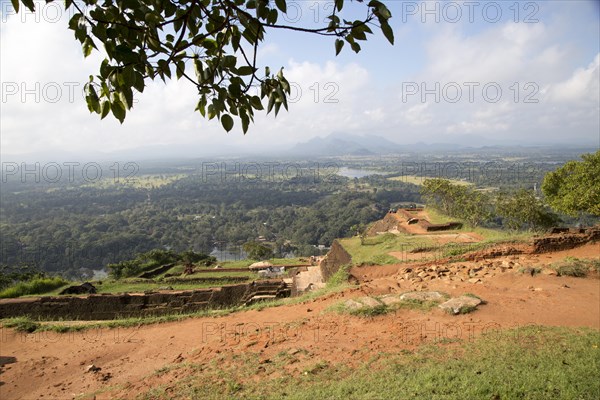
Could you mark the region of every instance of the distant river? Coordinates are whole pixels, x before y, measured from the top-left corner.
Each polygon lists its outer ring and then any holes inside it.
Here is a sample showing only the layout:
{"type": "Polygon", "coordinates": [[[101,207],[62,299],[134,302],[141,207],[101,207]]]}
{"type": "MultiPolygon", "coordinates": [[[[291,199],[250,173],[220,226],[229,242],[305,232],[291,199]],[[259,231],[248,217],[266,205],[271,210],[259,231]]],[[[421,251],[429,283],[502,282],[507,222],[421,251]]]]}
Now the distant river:
{"type": "Polygon", "coordinates": [[[366,176],[373,175],[377,174],[382,172],[362,169],[352,169],[344,167],[341,167],[337,173],[339,175],[350,178],[361,178],[366,176]]]}

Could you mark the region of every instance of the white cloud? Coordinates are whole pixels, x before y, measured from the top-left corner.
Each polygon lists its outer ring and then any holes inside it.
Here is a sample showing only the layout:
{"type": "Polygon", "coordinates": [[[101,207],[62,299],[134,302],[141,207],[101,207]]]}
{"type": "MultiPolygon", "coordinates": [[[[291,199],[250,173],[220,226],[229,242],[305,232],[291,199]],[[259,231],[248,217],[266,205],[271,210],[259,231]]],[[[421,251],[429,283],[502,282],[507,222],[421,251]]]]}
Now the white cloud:
{"type": "Polygon", "coordinates": [[[592,62],[585,68],[579,68],[575,70],[570,78],[562,82],[558,82],[550,87],[550,99],[559,102],[590,102],[598,103],[600,96],[599,78],[600,76],[600,53],[598,53],[592,62]]]}
{"type": "Polygon", "coordinates": [[[425,125],[429,124],[432,120],[432,114],[426,112],[429,106],[429,103],[423,103],[411,107],[401,114],[406,122],[411,125],[425,125]]]}
{"type": "MultiPolygon", "coordinates": [[[[505,139],[558,140],[567,133],[581,140],[592,140],[598,135],[600,56],[597,52],[598,38],[589,39],[597,48],[581,66],[572,61],[574,39],[557,37],[554,20],[544,19],[538,24],[497,23],[472,32],[459,25],[427,24],[426,35],[418,38],[420,47],[426,48],[426,57],[413,76],[401,76],[396,67],[405,62],[401,40],[376,61],[378,76],[367,67],[374,59],[362,55],[310,61],[310,46],[298,47],[284,71],[292,86],[289,113],[282,109],[278,117],[258,113],[248,135],[242,135],[239,125],[227,136],[217,121],[206,121],[194,110],[197,99],[194,87],[184,81],[150,82],[143,94],[136,95],[137,102],[122,126],[110,116],[101,122],[98,116],[89,114],[85,105],[82,89],[90,74],[95,74],[102,54],[96,53],[84,60],[80,46],[66,26],[66,20],[53,23],[29,19],[23,24],[18,17],[10,16],[0,25],[2,86],[1,145],[3,154],[59,150],[78,152],[101,150],[106,152],[148,145],[187,144],[196,146],[233,145],[248,147],[289,146],[297,142],[339,131],[407,136],[395,140],[413,140],[418,137],[433,141],[448,141],[463,134],[492,135],[505,139]],[[428,88],[455,82],[463,89],[461,100],[453,103],[442,95],[437,103],[430,94],[422,103],[420,93],[403,102],[399,88],[403,82],[425,83],[428,88]],[[495,103],[485,100],[481,88],[487,83],[495,83],[502,88],[501,98],[495,103]],[[62,89],[61,101],[54,103],[45,100],[52,96],[53,84],[62,89]],[[470,101],[466,82],[477,82],[474,101],[470,101]],[[41,100],[36,102],[32,93],[25,94],[22,89],[34,89],[37,81],[41,100]],[[76,83],[73,99],[69,99],[70,82],[76,83]],[[527,94],[538,103],[524,103],[527,94]]],[[[281,50],[276,44],[266,44],[261,55],[275,55],[281,50]]],[[[409,38],[414,26],[407,24],[396,29],[409,38]]],[[[578,24],[577,20],[562,16],[561,23],[578,24]]],[[[286,49],[294,45],[285,43],[286,49]]]]}

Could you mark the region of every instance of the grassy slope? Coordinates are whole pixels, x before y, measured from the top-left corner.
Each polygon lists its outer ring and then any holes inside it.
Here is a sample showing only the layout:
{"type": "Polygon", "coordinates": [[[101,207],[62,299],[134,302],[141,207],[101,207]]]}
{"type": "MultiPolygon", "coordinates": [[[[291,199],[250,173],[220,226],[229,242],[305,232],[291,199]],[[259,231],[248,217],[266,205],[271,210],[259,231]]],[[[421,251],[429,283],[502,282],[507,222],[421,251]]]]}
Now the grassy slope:
{"type": "Polygon", "coordinates": [[[533,232],[518,232],[469,226],[466,222],[445,216],[433,209],[427,209],[430,222],[438,224],[454,221],[462,222],[464,226],[460,229],[439,233],[450,233],[475,232],[484,238],[480,243],[472,243],[439,245],[430,238],[423,238],[418,235],[402,234],[397,235],[387,234],[366,238],[362,245],[358,237],[339,239],[340,244],[350,253],[354,264],[392,264],[402,262],[387,253],[394,252],[409,251],[414,249],[431,247],[438,257],[444,257],[461,254],[467,251],[476,250],[496,243],[507,242],[520,242],[528,240],[533,236],[533,232]]]}
{"type": "Polygon", "coordinates": [[[172,365],[157,371],[156,376],[180,369],[180,379],[149,391],[140,397],[144,399],[190,398],[301,399],[538,399],[596,399],[600,393],[600,383],[596,373],[600,360],[600,332],[589,329],[537,327],[533,326],[504,332],[457,345],[431,344],[394,354],[374,353],[369,361],[354,369],[343,363],[333,365],[317,358],[311,359],[311,355],[303,348],[296,356],[283,351],[267,363],[261,363],[259,354],[236,355],[233,364],[215,361],[172,365]],[[301,371],[285,373],[283,367],[296,363],[307,356],[310,361],[301,371]],[[166,386],[172,389],[165,393],[166,386]],[[258,372],[261,379],[255,379],[258,372]]]}

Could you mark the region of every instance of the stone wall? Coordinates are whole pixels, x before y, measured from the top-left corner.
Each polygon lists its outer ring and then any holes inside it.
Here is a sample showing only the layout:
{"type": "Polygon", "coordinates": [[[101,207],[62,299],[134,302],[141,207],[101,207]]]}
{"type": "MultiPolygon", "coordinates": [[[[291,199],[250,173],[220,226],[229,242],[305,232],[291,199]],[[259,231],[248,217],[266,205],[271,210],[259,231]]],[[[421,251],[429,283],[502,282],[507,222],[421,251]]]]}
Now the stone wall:
{"type": "Polygon", "coordinates": [[[320,263],[319,266],[324,283],[327,282],[339,269],[343,265],[351,263],[352,259],[349,253],[341,246],[336,239],[332,244],[331,249],[320,263]]]}
{"type": "Polygon", "coordinates": [[[594,227],[585,229],[578,229],[573,231],[569,231],[569,233],[561,233],[540,238],[534,240],[533,245],[533,253],[540,253],[570,249],[586,244],[586,243],[600,241],[600,229],[599,225],[594,227]]]}
{"type": "Polygon", "coordinates": [[[5,318],[21,316],[28,316],[35,319],[60,320],[103,320],[128,317],[139,317],[181,313],[189,313],[205,309],[212,309],[229,307],[242,304],[254,293],[272,290],[275,281],[256,281],[248,284],[230,285],[217,288],[200,289],[189,291],[174,291],[143,294],[99,294],[80,297],[76,296],[71,296],[7,299],[0,300],[0,318],[5,318]]]}

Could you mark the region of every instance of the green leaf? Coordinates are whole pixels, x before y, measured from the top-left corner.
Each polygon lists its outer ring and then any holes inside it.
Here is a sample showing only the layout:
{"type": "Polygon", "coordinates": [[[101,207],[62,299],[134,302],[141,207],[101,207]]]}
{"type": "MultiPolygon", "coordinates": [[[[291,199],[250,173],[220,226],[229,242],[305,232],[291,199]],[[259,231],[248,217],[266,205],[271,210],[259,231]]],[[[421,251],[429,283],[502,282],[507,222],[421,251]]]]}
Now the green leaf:
{"type": "Polygon", "coordinates": [[[234,56],[232,55],[228,55],[224,57],[223,58],[222,63],[223,67],[228,68],[234,68],[236,64],[237,60],[238,59],[234,56]]]}
{"type": "Polygon", "coordinates": [[[250,66],[241,66],[243,67],[239,67],[237,70],[238,75],[243,76],[248,75],[252,75],[254,72],[254,68],[253,68],[250,66]]]}
{"type": "Polygon", "coordinates": [[[275,104],[275,116],[279,115],[278,114],[282,103],[278,101],[275,104]]]}
{"type": "Polygon", "coordinates": [[[107,116],[110,111],[111,107],[110,106],[110,102],[107,100],[103,102],[101,108],[101,119],[103,119],[107,116]]]}
{"type": "Polygon", "coordinates": [[[35,5],[33,1],[34,0],[22,0],[23,4],[32,12],[35,12],[35,5]]]}
{"type": "Polygon", "coordinates": [[[197,78],[200,84],[204,79],[203,78],[203,65],[200,59],[198,58],[194,58],[194,66],[197,78]]]}
{"type": "Polygon", "coordinates": [[[336,55],[337,57],[341,51],[343,47],[345,42],[344,41],[340,39],[336,39],[335,43],[336,55]]]}
{"type": "Polygon", "coordinates": [[[345,0],[335,0],[335,5],[337,10],[340,11],[342,10],[344,3],[345,0]]]}
{"type": "Polygon", "coordinates": [[[11,0],[11,2],[16,13],[17,12],[18,14],[19,8],[19,0],[11,0]]]}
{"type": "Polygon", "coordinates": [[[232,117],[228,114],[224,114],[221,118],[221,122],[224,129],[228,132],[233,128],[234,123],[232,117]]]}
{"type": "Polygon", "coordinates": [[[387,7],[382,2],[378,7],[378,11],[379,15],[380,15],[387,20],[391,18],[392,17],[391,13],[387,7]]]}
{"type": "Polygon", "coordinates": [[[246,134],[248,130],[249,126],[249,121],[248,117],[245,116],[241,117],[241,118],[243,133],[246,134]]]}
{"type": "Polygon", "coordinates": [[[387,22],[381,22],[381,28],[384,35],[387,39],[393,46],[394,43],[394,35],[393,30],[387,22]]]}
{"type": "Polygon", "coordinates": [[[251,106],[257,110],[263,110],[264,108],[260,99],[258,96],[253,96],[250,98],[250,102],[251,106]]]}
{"type": "Polygon", "coordinates": [[[211,120],[216,117],[216,112],[215,108],[213,104],[209,104],[207,108],[207,115],[209,120],[211,120]]]}
{"type": "Polygon", "coordinates": [[[120,122],[122,124],[125,118],[126,112],[125,107],[117,95],[113,93],[112,97],[111,110],[113,114],[120,122]]]}
{"type": "Polygon", "coordinates": [[[241,95],[241,88],[239,84],[237,83],[233,83],[229,85],[228,90],[232,98],[239,98],[241,95]]]}
{"type": "Polygon", "coordinates": [[[275,104],[276,96],[274,92],[269,95],[269,100],[268,104],[267,113],[270,113],[273,108],[273,107],[275,104]]]}
{"type": "Polygon", "coordinates": [[[284,13],[287,13],[287,7],[286,0],[275,0],[276,5],[278,9],[284,13]]]}
{"type": "Polygon", "coordinates": [[[120,98],[122,102],[126,107],[128,109],[130,109],[133,105],[133,93],[131,89],[131,88],[126,86],[122,88],[122,90],[119,94],[120,98]]]}
{"type": "Polygon", "coordinates": [[[84,57],[88,57],[91,53],[93,48],[95,48],[95,46],[93,42],[89,36],[87,37],[86,37],[84,42],[82,46],[84,57]]]}
{"type": "Polygon", "coordinates": [[[98,113],[100,112],[100,108],[99,99],[95,90],[94,86],[90,83],[89,83],[87,84],[86,85],[86,100],[89,111],[98,113]]]}
{"type": "Polygon", "coordinates": [[[176,63],[176,75],[177,79],[180,79],[183,75],[185,72],[185,62],[182,60],[180,60],[180,61],[176,63]]]}
{"type": "Polygon", "coordinates": [[[271,9],[268,14],[267,19],[267,23],[273,25],[277,22],[278,17],[278,13],[276,9],[271,9]]]}
{"type": "Polygon", "coordinates": [[[206,96],[203,95],[200,99],[197,105],[196,110],[200,112],[203,117],[206,117],[206,109],[207,101],[206,96]]]}
{"type": "Polygon", "coordinates": [[[141,93],[144,91],[145,84],[144,80],[143,75],[138,72],[135,72],[135,82],[133,83],[133,87],[138,91],[141,93]]]}

